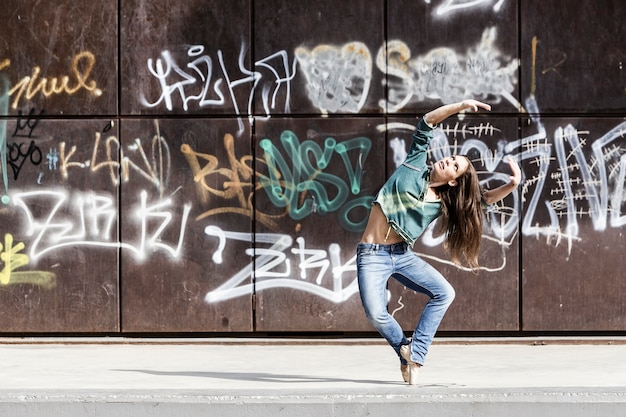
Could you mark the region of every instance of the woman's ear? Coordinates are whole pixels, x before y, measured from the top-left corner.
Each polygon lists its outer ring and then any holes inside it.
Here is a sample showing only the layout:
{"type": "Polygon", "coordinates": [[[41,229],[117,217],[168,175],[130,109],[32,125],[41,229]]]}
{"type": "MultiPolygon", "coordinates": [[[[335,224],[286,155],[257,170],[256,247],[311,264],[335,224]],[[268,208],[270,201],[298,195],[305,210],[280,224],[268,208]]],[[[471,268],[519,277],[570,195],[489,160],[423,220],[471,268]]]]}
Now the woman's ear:
{"type": "Polygon", "coordinates": [[[457,186],[458,182],[456,180],[452,180],[448,182],[448,185],[452,187],[453,187],[457,186]]]}

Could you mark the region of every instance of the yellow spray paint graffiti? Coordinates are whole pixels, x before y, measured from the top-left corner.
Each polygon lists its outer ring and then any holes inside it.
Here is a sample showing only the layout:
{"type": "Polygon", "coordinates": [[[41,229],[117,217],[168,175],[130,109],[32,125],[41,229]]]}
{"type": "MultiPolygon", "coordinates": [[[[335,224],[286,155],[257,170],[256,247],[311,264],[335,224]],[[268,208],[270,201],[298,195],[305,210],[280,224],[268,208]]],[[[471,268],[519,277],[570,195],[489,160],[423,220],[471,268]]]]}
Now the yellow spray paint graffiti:
{"type": "MultiPolygon", "coordinates": [[[[9,96],[13,97],[11,108],[16,109],[20,106],[20,102],[23,98],[30,100],[36,95],[40,93],[46,97],[63,94],[72,95],[81,90],[85,90],[91,92],[97,97],[102,95],[102,90],[98,88],[95,80],[89,80],[96,61],[94,54],[88,51],[83,51],[75,56],[72,61],[71,75],[64,75],[60,77],[41,77],[41,68],[37,66],[34,67],[31,76],[25,76],[14,85],[9,92],[9,96]]],[[[0,64],[0,71],[10,66],[10,60],[4,59],[0,64]]]]}
{"type": "Polygon", "coordinates": [[[195,218],[199,220],[223,213],[234,213],[249,217],[255,216],[255,219],[273,230],[279,230],[279,224],[275,221],[288,214],[273,215],[255,210],[252,204],[254,191],[253,176],[258,174],[251,167],[253,155],[245,155],[238,159],[236,155],[234,143],[234,136],[226,133],[223,140],[224,147],[227,151],[228,155],[229,166],[219,166],[219,161],[215,155],[197,152],[188,144],[181,145],[180,151],[185,157],[193,174],[197,195],[203,206],[207,206],[211,195],[227,200],[236,200],[238,205],[230,207],[217,207],[206,211],[195,218]],[[222,182],[222,188],[216,188],[209,184],[222,182]],[[215,180],[209,180],[212,176],[215,180]]]}
{"type": "Polygon", "coordinates": [[[28,265],[29,261],[28,255],[20,253],[25,247],[24,242],[19,242],[14,246],[13,235],[6,233],[4,239],[4,245],[0,244],[0,260],[4,264],[3,268],[0,272],[0,286],[19,284],[31,284],[46,288],[53,288],[56,284],[56,274],[45,271],[14,271],[19,268],[28,265]]]}

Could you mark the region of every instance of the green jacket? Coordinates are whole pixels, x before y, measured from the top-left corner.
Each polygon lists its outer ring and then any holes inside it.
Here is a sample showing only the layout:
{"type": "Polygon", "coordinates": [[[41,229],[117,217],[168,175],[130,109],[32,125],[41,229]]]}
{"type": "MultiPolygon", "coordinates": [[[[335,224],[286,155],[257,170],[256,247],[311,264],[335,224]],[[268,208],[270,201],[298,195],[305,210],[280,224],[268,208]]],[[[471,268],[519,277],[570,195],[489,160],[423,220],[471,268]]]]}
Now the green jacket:
{"type": "Polygon", "coordinates": [[[433,136],[434,128],[428,125],[422,117],[413,136],[413,141],[405,161],[394,172],[379,191],[373,203],[378,203],[386,217],[389,224],[394,230],[401,237],[412,247],[430,223],[436,219],[441,213],[441,202],[424,200],[429,187],[430,169],[427,165],[427,152],[429,143],[433,136]]]}

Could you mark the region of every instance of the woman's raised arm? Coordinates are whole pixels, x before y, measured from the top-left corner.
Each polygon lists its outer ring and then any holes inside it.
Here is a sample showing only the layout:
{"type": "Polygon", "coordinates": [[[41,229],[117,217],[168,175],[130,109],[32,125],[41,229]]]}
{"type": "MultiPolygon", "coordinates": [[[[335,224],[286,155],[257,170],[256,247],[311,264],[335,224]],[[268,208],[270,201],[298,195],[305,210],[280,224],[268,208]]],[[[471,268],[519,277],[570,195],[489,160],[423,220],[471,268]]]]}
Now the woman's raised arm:
{"type": "Polygon", "coordinates": [[[424,119],[429,125],[434,126],[454,114],[456,114],[468,109],[476,113],[481,108],[487,110],[491,110],[491,106],[476,100],[468,99],[460,102],[444,105],[431,111],[424,115],[424,119]]]}

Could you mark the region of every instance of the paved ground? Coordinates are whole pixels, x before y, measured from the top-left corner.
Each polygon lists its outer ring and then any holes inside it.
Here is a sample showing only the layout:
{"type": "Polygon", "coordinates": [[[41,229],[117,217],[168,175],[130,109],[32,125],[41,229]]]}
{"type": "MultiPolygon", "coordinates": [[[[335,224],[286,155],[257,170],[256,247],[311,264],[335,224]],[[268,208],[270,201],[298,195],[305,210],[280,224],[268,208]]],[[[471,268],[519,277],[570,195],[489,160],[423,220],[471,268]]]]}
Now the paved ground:
{"type": "MultiPolygon", "coordinates": [[[[23,409],[25,403],[57,402],[59,415],[78,416],[83,412],[63,409],[63,403],[110,403],[112,397],[123,403],[181,403],[246,404],[265,404],[268,416],[277,411],[266,404],[307,404],[309,409],[311,404],[332,404],[332,414],[321,411],[315,415],[340,415],[336,405],[343,402],[365,404],[395,404],[399,407],[422,401],[431,405],[438,402],[451,403],[528,403],[544,402],[571,405],[606,403],[621,405],[594,411],[594,414],[626,416],[626,339],[436,339],[421,374],[419,386],[408,386],[402,382],[398,362],[392,350],[378,339],[302,340],[279,339],[0,339],[1,374],[0,414],[32,417],[47,407],[23,409]]],[[[249,415],[237,407],[238,413],[223,409],[218,415],[249,415]]],[[[574,415],[568,407],[550,415],[574,415]]],[[[140,415],[133,411],[116,410],[115,415],[140,415]]],[[[179,415],[162,407],[163,415],[179,415]]],[[[448,409],[439,415],[456,415],[448,409]]],[[[185,415],[196,415],[190,409],[185,415]]],[[[528,415],[521,408],[519,415],[528,415]]],[[[508,415],[517,415],[509,409],[508,415]]],[[[373,414],[371,406],[366,412],[373,414]]]]}

